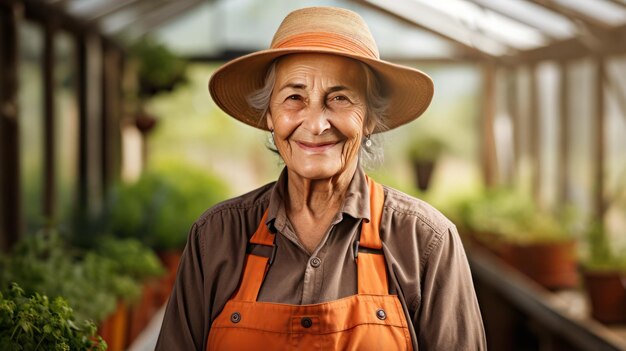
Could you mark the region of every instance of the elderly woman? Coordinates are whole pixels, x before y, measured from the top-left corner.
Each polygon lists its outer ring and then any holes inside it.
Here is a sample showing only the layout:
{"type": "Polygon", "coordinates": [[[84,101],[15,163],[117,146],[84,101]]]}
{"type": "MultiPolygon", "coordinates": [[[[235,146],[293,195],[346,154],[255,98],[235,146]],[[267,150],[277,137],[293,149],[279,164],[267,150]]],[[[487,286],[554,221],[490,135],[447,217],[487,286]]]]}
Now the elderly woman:
{"type": "Polygon", "coordinates": [[[210,208],[193,224],[165,315],[156,350],[455,350],[485,350],[483,326],[465,254],[454,225],[429,205],[398,191],[375,183],[363,173],[360,162],[374,154],[371,135],[413,121],[426,109],[433,95],[432,81],[421,71],[381,61],[374,40],[362,18],[353,12],[337,8],[319,7],[296,10],[286,17],[275,34],[270,49],[247,55],[225,64],[212,76],[209,86],[212,97],[226,113],[245,123],[268,131],[286,167],[276,182],[210,208]]]}

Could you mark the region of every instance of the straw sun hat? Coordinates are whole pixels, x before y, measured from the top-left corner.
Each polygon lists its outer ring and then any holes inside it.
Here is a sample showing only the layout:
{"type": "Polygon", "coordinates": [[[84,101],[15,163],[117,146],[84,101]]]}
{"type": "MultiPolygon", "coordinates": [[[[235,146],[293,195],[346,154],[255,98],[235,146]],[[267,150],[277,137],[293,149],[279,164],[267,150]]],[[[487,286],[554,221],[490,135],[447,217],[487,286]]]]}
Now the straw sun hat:
{"type": "Polygon", "coordinates": [[[292,11],[282,22],[274,36],[269,49],[252,53],[233,60],[220,67],[212,76],[209,83],[209,91],[216,104],[229,115],[247,124],[268,131],[265,118],[261,118],[259,111],[252,108],[246,100],[249,95],[263,86],[268,68],[275,59],[285,55],[297,53],[327,53],[355,59],[368,65],[381,81],[385,95],[390,100],[386,123],[388,128],[392,129],[418,118],[428,106],[433,96],[433,82],[426,74],[418,70],[380,60],[376,44],[364,20],[357,14],[348,10],[330,7],[313,7],[292,11]]]}

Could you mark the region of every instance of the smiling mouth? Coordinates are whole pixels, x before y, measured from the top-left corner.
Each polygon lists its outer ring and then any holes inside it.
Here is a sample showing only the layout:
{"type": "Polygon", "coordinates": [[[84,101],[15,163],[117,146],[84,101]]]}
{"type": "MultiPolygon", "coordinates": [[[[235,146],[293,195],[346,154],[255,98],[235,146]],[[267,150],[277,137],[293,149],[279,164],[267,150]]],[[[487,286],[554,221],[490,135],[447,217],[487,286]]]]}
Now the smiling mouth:
{"type": "Polygon", "coordinates": [[[331,148],[339,143],[340,142],[336,142],[314,143],[310,143],[306,142],[296,141],[295,143],[302,149],[306,151],[320,153],[325,151],[331,148]]]}

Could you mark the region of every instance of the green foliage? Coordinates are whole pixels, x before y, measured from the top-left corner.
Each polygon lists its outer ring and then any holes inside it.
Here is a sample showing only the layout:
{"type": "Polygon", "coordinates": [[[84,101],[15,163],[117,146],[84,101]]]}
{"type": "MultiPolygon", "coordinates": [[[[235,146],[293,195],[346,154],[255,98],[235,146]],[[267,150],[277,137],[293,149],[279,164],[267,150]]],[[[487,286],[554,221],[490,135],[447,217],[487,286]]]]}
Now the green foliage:
{"type": "Polygon", "coordinates": [[[82,264],[80,252],[67,247],[58,233],[50,232],[42,232],[24,237],[16,246],[12,254],[2,259],[2,272],[0,272],[0,281],[3,287],[15,282],[22,286],[30,295],[36,292],[45,294],[51,297],[64,296],[76,310],[79,317],[96,321],[102,320],[115,309],[116,299],[110,292],[102,288],[102,283],[107,277],[98,277],[94,267],[96,262],[91,261],[88,265],[82,264]]]}
{"type": "Polygon", "coordinates": [[[110,237],[106,237],[99,241],[97,251],[100,256],[108,258],[114,263],[116,272],[120,272],[131,277],[136,281],[144,281],[150,278],[159,276],[165,273],[165,270],[159,259],[154,252],[139,241],[133,238],[123,239],[118,239],[110,237]]]}
{"type": "Polygon", "coordinates": [[[519,244],[529,244],[557,242],[571,240],[574,232],[568,227],[569,221],[564,215],[556,216],[538,209],[529,197],[506,189],[499,189],[486,192],[480,196],[467,199],[460,211],[463,225],[478,235],[487,234],[488,240],[501,240],[507,242],[519,244]]]}
{"type": "Polygon", "coordinates": [[[414,161],[436,161],[448,147],[444,139],[433,134],[425,134],[421,135],[415,136],[408,149],[409,158],[414,161]]]}
{"type": "Polygon", "coordinates": [[[227,197],[228,192],[222,180],[202,170],[178,163],[170,163],[157,166],[154,170],[146,172],[136,183],[128,185],[122,185],[114,192],[110,204],[110,220],[111,230],[117,237],[136,238],[158,250],[173,249],[181,249],[185,244],[188,232],[192,224],[199,216],[206,209],[227,197]]]}
{"type": "Polygon", "coordinates": [[[107,346],[100,336],[96,336],[96,327],[93,322],[86,320],[75,321],[73,310],[65,299],[58,297],[51,301],[47,296],[36,293],[27,296],[18,284],[12,284],[9,288],[0,292],[0,349],[8,351],[17,350],[26,350],[30,351],[43,350],[73,351],[88,350],[99,351],[106,350],[107,346]]]}
{"type": "Polygon", "coordinates": [[[19,242],[10,256],[0,257],[0,286],[7,286],[14,282],[18,283],[30,294],[37,292],[53,297],[62,296],[74,307],[78,317],[95,321],[102,321],[115,310],[118,299],[131,303],[139,298],[141,291],[140,280],[161,274],[163,269],[153,252],[135,240],[122,241],[113,239],[104,239],[96,250],[84,250],[66,245],[64,238],[55,232],[42,232],[35,235],[28,236],[19,242]]]}
{"type": "Polygon", "coordinates": [[[151,38],[145,38],[135,43],[131,48],[131,56],[137,59],[139,66],[140,94],[144,96],[151,96],[163,91],[172,91],[177,85],[186,81],[185,74],[187,64],[186,61],[174,55],[168,48],[151,38]]]}
{"type": "Polygon", "coordinates": [[[605,230],[604,226],[601,223],[597,222],[590,225],[587,234],[587,241],[589,245],[589,255],[583,264],[587,270],[594,271],[613,271],[626,272],[626,251],[616,252],[611,246],[608,234],[605,230]]]}

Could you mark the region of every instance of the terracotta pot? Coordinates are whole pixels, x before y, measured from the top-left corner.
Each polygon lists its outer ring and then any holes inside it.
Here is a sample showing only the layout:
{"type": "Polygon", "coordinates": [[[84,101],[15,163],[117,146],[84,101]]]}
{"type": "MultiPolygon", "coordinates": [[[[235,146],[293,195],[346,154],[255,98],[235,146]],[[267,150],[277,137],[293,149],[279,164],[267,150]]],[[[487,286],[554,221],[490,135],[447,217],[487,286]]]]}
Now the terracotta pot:
{"type": "Polygon", "coordinates": [[[138,303],[133,306],[129,309],[129,321],[127,331],[127,346],[131,344],[142,331],[149,322],[157,310],[160,306],[157,302],[159,291],[159,286],[157,281],[151,281],[144,283],[141,298],[138,303]]]}
{"type": "Polygon", "coordinates": [[[417,180],[417,184],[418,188],[422,191],[426,191],[428,189],[433,171],[436,163],[432,160],[414,160],[413,165],[417,180]]]}
{"type": "Polygon", "coordinates": [[[587,291],[591,307],[592,317],[597,320],[603,323],[626,323],[626,273],[622,272],[597,272],[587,271],[583,273],[585,283],[585,287],[587,291]]]}
{"type": "Polygon", "coordinates": [[[161,260],[166,269],[166,273],[161,279],[161,292],[160,296],[161,304],[165,302],[168,299],[174,284],[178,267],[182,253],[182,249],[175,249],[173,250],[168,250],[157,252],[157,254],[161,260]]]}
{"type": "Polygon", "coordinates": [[[125,349],[126,343],[126,332],[128,321],[128,309],[125,303],[119,301],[115,312],[102,322],[99,333],[108,345],[107,351],[121,351],[125,349]]]}
{"type": "Polygon", "coordinates": [[[577,286],[579,281],[576,263],[575,249],[576,245],[575,241],[568,241],[564,242],[523,245],[511,245],[508,249],[506,261],[526,275],[541,285],[549,289],[555,289],[572,288],[577,286]]]}
{"type": "Polygon", "coordinates": [[[137,128],[140,132],[145,134],[146,133],[150,132],[156,125],[158,121],[154,116],[144,113],[140,113],[142,114],[138,114],[135,118],[135,124],[137,128]]]}

